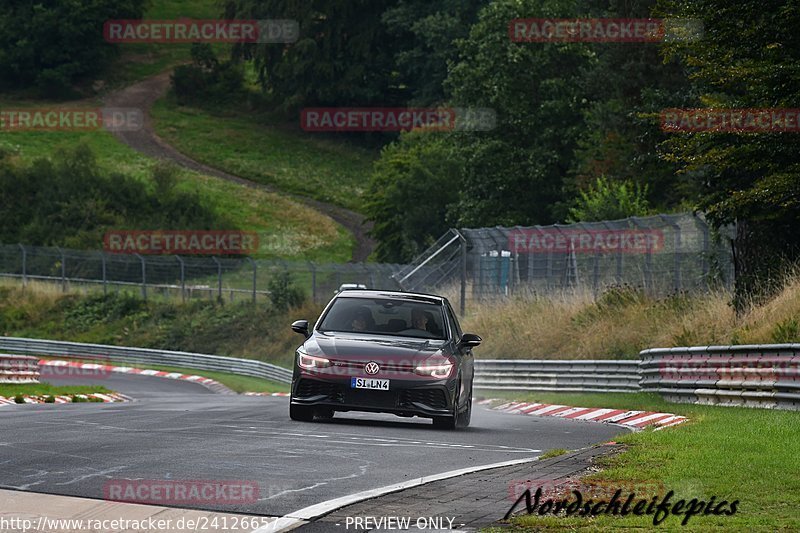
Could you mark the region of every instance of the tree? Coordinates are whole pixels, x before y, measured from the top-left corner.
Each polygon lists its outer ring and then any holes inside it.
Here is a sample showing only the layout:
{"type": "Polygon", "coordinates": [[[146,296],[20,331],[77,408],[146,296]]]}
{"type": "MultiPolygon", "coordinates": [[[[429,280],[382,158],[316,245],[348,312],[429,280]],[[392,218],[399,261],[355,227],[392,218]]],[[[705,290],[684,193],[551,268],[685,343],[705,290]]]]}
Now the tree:
{"type": "Polygon", "coordinates": [[[225,4],[226,18],[267,19],[280,12],[281,18],[299,21],[300,35],[296,42],[283,45],[274,43],[250,44],[235,47],[234,56],[254,60],[260,83],[264,89],[282,109],[292,112],[306,106],[367,106],[374,105],[391,106],[398,102],[394,81],[396,77],[393,58],[395,41],[381,22],[381,16],[388,7],[396,4],[397,0],[227,0],[225,4]]]}
{"type": "Polygon", "coordinates": [[[459,59],[452,67],[445,85],[451,95],[450,102],[457,107],[481,107],[495,110],[498,120],[496,129],[483,133],[459,133],[454,137],[467,157],[458,203],[453,210],[460,226],[546,224],[555,222],[566,214],[563,180],[570,166],[578,137],[583,127],[582,113],[585,105],[580,94],[580,74],[593,59],[588,49],[579,43],[513,43],[508,34],[508,24],[514,18],[578,16],[576,3],[567,0],[525,1],[497,0],[483,9],[468,38],[458,43],[459,59]]]}
{"type": "Polygon", "coordinates": [[[365,211],[374,224],[371,234],[379,241],[376,250],[376,260],[384,262],[408,262],[449,229],[447,209],[457,198],[457,191],[459,180],[459,158],[446,135],[424,131],[403,134],[399,141],[384,148],[380,158],[375,165],[370,184],[365,196],[365,211]]]}
{"type": "Polygon", "coordinates": [[[71,92],[71,84],[83,78],[99,72],[116,53],[116,48],[104,40],[103,29],[105,21],[113,19],[133,19],[142,17],[147,0],[52,0],[48,2],[32,2],[28,0],[6,0],[3,4],[3,14],[0,18],[0,88],[15,89],[36,86],[44,96],[64,96],[71,92]]]}
{"type": "Polygon", "coordinates": [[[476,22],[479,9],[490,2],[487,0],[442,0],[435,2],[428,0],[399,0],[396,5],[388,8],[381,16],[389,34],[395,37],[396,48],[394,58],[400,85],[407,87],[405,98],[408,105],[425,106],[441,103],[445,98],[443,83],[447,75],[448,64],[457,58],[456,41],[467,37],[470,27],[476,22]]]}
{"type": "MultiPolygon", "coordinates": [[[[736,281],[734,303],[738,311],[773,294],[780,287],[790,264],[796,262],[800,254],[800,168],[800,140],[796,133],[705,133],[675,134],[664,144],[667,157],[680,165],[683,171],[693,173],[701,188],[698,208],[707,211],[709,219],[717,225],[736,222],[735,257],[736,281]]],[[[678,55],[691,69],[691,78],[701,96],[703,108],[793,108],[800,99],[800,37],[795,27],[800,17],[800,6],[795,2],[744,0],[732,3],[721,0],[660,0],[659,10],[667,16],[703,19],[705,31],[703,41],[664,43],[664,55],[678,55]]]]}

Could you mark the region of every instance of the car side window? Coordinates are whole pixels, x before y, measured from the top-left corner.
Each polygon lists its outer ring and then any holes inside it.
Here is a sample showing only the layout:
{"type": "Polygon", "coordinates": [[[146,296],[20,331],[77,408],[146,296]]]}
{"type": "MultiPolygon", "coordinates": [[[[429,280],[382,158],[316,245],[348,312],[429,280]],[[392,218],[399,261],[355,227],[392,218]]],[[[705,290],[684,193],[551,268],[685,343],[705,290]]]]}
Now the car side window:
{"type": "Polygon", "coordinates": [[[462,332],[451,306],[450,306],[449,301],[446,305],[446,313],[448,321],[450,325],[451,330],[455,339],[460,339],[462,335],[462,332]]]}

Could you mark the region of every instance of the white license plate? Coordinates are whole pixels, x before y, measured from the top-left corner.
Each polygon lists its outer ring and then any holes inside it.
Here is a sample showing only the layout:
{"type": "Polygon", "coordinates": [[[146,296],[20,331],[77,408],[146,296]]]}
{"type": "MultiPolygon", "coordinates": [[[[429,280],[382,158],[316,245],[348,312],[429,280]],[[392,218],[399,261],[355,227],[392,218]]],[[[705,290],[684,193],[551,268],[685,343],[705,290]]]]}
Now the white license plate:
{"type": "Polygon", "coordinates": [[[351,380],[351,388],[363,389],[382,390],[389,390],[389,384],[390,380],[386,379],[360,378],[356,378],[354,376],[351,380]]]}

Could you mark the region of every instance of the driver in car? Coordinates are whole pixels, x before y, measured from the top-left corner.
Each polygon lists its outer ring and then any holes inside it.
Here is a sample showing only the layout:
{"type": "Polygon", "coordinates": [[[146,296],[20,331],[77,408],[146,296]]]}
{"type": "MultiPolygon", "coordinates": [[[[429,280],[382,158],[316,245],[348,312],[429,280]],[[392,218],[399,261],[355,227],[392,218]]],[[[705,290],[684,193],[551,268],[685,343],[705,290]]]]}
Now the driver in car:
{"type": "Polygon", "coordinates": [[[428,331],[427,327],[428,319],[425,312],[420,309],[413,309],[411,315],[412,328],[421,330],[428,331]]]}

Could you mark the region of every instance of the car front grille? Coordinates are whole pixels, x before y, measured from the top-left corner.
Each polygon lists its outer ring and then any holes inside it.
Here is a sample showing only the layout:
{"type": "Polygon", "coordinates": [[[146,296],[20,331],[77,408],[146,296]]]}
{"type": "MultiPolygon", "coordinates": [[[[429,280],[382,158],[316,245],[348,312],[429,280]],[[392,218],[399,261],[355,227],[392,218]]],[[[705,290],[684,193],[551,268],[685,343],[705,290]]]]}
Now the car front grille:
{"type": "Polygon", "coordinates": [[[298,384],[295,395],[298,398],[303,398],[324,397],[320,399],[342,403],[343,399],[343,392],[341,387],[333,383],[319,381],[315,380],[303,379],[298,384]]]}
{"type": "Polygon", "coordinates": [[[410,389],[402,391],[400,399],[400,406],[412,408],[414,403],[422,404],[434,409],[443,409],[447,408],[447,399],[442,389],[429,389],[422,388],[418,389],[410,389]]]}

